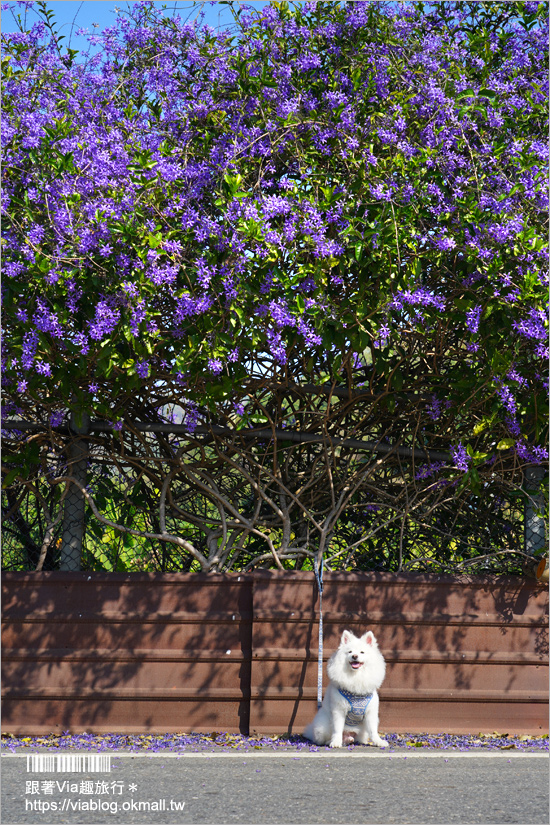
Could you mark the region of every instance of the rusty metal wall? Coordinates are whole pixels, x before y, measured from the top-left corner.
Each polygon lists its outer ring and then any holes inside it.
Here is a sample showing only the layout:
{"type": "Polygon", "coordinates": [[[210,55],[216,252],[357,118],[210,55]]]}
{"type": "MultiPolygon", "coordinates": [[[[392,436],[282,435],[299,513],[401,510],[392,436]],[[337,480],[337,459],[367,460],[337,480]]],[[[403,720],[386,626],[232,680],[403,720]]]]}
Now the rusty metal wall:
{"type": "Polygon", "coordinates": [[[2,730],[15,733],[78,732],[186,732],[197,730],[248,732],[249,720],[252,601],[251,583],[244,575],[52,573],[7,573],[3,575],[2,730]]]}
{"type": "MultiPolygon", "coordinates": [[[[249,575],[51,573],[3,573],[3,731],[16,733],[79,732],[160,732],[215,731],[266,733],[300,732],[316,710],[318,605],[313,574],[262,571],[249,575]]],[[[548,589],[529,579],[509,577],[463,580],[415,575],[326,573],[324,594],[325,660],[336,647],[343,628],[359,633],[372,628],[387,661],[387,676],[381,690],[381,730],[400,732],[505,732],[538,733],[548,731],[548,589]]]]}
{"type": "MultiPolygon", "coordinates": [[[[380,692],[380,730],[388,732],[484,732],[533,733],[548,732],[548,590],[532,580],[516,577],[473,578],[469,581],[420,575],[325,573],[323,597],[324,660],[337,648],[342,630],[347,628],[359,635],[368,629],[373,631],[387,662],[387,674],[380,692]]],[[[311,574],[287,575],[267,572],[254,576],[254,620],[253,624],[250,722],[251,732],[300,732],[315,713],[317,689],[318,607],[316,588],[311,574]]]]}

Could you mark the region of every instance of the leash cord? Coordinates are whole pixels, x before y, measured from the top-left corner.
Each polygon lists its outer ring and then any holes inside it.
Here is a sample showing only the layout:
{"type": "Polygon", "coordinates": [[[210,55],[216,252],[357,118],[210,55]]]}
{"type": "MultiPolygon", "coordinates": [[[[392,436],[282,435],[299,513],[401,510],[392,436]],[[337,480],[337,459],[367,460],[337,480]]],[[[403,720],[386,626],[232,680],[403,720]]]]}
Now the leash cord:
{"type": "Polygon", "coordinates": [[[322,703],[322,689],[323,667],[323,622],[322,605],[323,583],[323,557],[321,557],[320,566],[316,559],[314,563],[314,569],[319,595],[319,630],[318,653],[318,667],[317,690],[317,707],[320,708],[322,703]]]}

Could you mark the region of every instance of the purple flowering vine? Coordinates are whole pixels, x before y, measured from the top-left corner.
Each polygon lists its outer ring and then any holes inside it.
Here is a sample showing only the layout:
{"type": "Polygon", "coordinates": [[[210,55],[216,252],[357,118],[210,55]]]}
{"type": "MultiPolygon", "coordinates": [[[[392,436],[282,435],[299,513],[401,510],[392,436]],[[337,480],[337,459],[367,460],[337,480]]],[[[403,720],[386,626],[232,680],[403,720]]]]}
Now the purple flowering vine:
{"type": "Polygon", "coordinates": [[[89,400],[90,411],[103,419],[117,415],[130,398],[146,408],[160,386],[169,401],[179,400],[183,389],[210,409],[252,386],[252,374],[268,382],[339,385],[349,366],[348,383],[366,381],[373,401],[364,426],[375,434],[384,414],[412,440],[420,437],[435,449],[452,449],[456,468],[472,466],[465,446],[475,439],[480,456],[511,440],[521,461],[542,461],[547,426],[548,248],[546,6],[515,3],[470,8],[471,21],[461,5],[355,3],[252,7],[239,16],[238,34],[214,31],[147,3],[136,3],[107,32],[88,35],[101,48],[92,59],[67,51],[48,26],[41,6],[29,4],[29,29],[2,36],[6,67],[3,89],[2,149],[4,388],[6,402],[44,421],[52,397],[71,409],[79,393],[89,400]],[[483,24],[489,48],[474,33],[483,24]],[[353,371],[355,352],[363,368],[353,371]]]}

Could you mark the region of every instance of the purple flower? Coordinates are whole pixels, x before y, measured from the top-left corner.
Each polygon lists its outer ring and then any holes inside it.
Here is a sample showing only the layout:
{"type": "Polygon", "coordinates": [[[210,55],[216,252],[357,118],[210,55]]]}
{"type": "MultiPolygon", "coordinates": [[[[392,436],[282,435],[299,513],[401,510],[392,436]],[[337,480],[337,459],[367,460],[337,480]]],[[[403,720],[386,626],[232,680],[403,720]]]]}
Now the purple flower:
{"type": "Polygon", "coordinates": [[[513,323],[513,327],[522,335],[528,338],[538,340],[547,340],[548,336],[547,323],[547,314],[541,309],[535,308],[531,308],[528,313],[527,318],[521,320],[513,323]]]}
{"type": "Polygon", "coordinates": [[[112,309],[107,301],[105,300],[99,302],[96,307],[94,320],[89,322],[90,330],[90,337],[95,340],[102,340],[109,336],[118,324],[120,317],[120,310],[112,309]]]}
{"type": "Polygon", "coordinates": [[[471,459],[462,443],[460,443],[455,447],[451,447],[450,451],[452,458],[455,467],[464,472],[468,471],[471,459]]]}
{"type": "Polygon", "coordinates": [[[519,423],[516,418],[509,416],[505,418],[505,423],[510,433],[514,436],[518,438],[521,436],[521,428],[519,423]]]}
{"type": "Polygon", "coordinates": [[[547,448],[539,446],[533,446],[528,444],[523,441],[518,441],[516,444],[516,449],[518,457],[530,463],[537,464],[547,464],[549,457],[549,452],[547,448]]]}
{"type": "Polygon", "coordinates": [[[74,341],[75,345],[78,349],[82,355],[88,354],[90,346],[88,337],[83,333],[77,333],[74,337],[74,341]]]}
{"type": "Polygon", "coordinates": [[[370,189],[372,195],[376,200],[389,201],[391,200],[392,194],[390,190],[385,186],[381,184],[374,184],[370,189]]]}
{"type": "Polygon", "coordinates": [[[141,361],[136,364],[135,370],[138,376],[143,379],[148,378],[150,370],[150,364],[146,361],[141,361]]]}
{"type": "Polygon", "coordinates": [[[185,414],[182,422],[190,433],[193,434],[197,426],[200,419],[200,413],[195,402],[191,401],[187,401],[185,405],[185,414]]]}
{"type": "Polygon", "coordinates": [[[453,238],[442,236],[439,238],[434,240],[434,246],[442,251],[447,251],[452,249],[456,246],[456,242],[453,238]]]}
{"type": "Polygon", "coordinates": [[[517,413],[517,408],[516,401],[510,387],[499,380],[497,383],[497,393],[503,405],[509,413],[514,417],[517,413]]]}
{"type": "Polygon", "coordinates": [[[44,226],[39,225],[32,225],[27,232],[27,236],[28,240],[35,245],[39,245],[44,236],[45,232],[44,226]]]}
{"type": "Polygon", "coordinates": [[[466,325],[470,332],[474,334],[478,332],[479,324],[482,311],[482,306],[476,306],[467,312],[466,317],[466,325]]]}
{"type": "Polygon", "coordinates": [[[44,301],[40,297],[37,301],[37,309],[32,319],[35,326],[39,331],[49,333],[55,337],[61,337],[64,333],[58,318],[55,314],[48,309],[44,301]]]}
{"type": "Polygon", "coordinates": [[[502,244],[516,237],[523,227],[523,219],[518,216],[503,224],[490,224],[487,228],[488,234],[496,241],[502,244]]]}
{"type": "Polygon", "coordinates": [[[409,289],[395,294],[390,304],[390,309],[402,310],[405,305],[413,306],[434,307],[439,310],[444,311],[446,307],[446,302],[444,298],[439,296],[434,295],[431,291],[426,288],[421,288],[413,291],[409,289]]]}
{"type": "Polygon", "coordinates": [[[214,358],[208,359],[208,369],[212,374],[217,375],[222,371],[223,367],[223,363],[220,359],[214,358]]]}
{"type": "Polygon", "coordinates": [[[269,310],[273,319],[278,327],[291,326],[295,326],[295,318],[290,314],[285,299],[280,299],[277,301],[271,301],[269,304],[269,310]]]}
{"type": "Polygon", "coordinates": [[[427,412],[428,416],[433,420],[431,421],[436,421],[440,418],[441,414],[441,401],[434,394],[427,408],[427,412]]]}
{"type": "Polygon", "coordinates": [[[153,266],[149,267],[147,273],[149,278],[155,286],[160,286],[163,284],[170,284],[176,282],[178,271],[178,265],[166,265],[162,266],[158,265],[153,266]]]}
{"type": "Polygon", "coordinates": [[[271,330],[267,330],[266,335],[269,350],[276,362],[282,365],[287,364],[287,356],[285,346],[282,340],[280,332],[275,333],[271,330]]]}
{"type": "Polygon", "coordinates": [[[35,330],[24,334],[21,359],[22,366],[24,370],[29,370],[32,366],[34,362],[36,350],[38,342],[38,334],[35,330]]]}
{"type": "Polygon", "coordinates": [[[377,337],[374,339],[373,344],[375,348],[380,348],[385,347],[390,337],[390,327],[386,324],[382,324],[378,331],[377,337]]]}
{"type": "Polygon", "coordinates": [[[321,336],[309,327],[307,323],[303,319],[299,319],[297,325],[298,330],[304,338],[307,344],[314,346],[318,346],[321,344],[322,340],[321,336]]]}
{"type": "Polygon", "coordinates": [[[14,261],[5,261],[3,264],[3,274],[8,277],[13,278],[18,276],[26,271],[26,267],[22,262],[14,261]]]}
{"type": "Polygon", "coordinates": [[[512,367],[509,371],[506,377],[510,380],[515,382],[519,384],[523,388],[528,388],[528,382],[523,376],[519,374],[515,367],[512,367]]]}
{"type": "Polygon", "coordinates": [[[430,477],[437,474],[441,470],[447,467],[447,464],[444,462],[436,462],[433,464],[425,465],[419,468],[418,472],[415,475],[415,480],[422,480],[430,477]]]}
{"type": "Polygon", "coordinates": [[[214,300],[210,295],[206,294],[197,299],[193,298],[190,294],[186,293],[177,299],[174,315],[177,322],[181,322],[188,316],[193,316],[206,312],[212,307],[214,300]]]}

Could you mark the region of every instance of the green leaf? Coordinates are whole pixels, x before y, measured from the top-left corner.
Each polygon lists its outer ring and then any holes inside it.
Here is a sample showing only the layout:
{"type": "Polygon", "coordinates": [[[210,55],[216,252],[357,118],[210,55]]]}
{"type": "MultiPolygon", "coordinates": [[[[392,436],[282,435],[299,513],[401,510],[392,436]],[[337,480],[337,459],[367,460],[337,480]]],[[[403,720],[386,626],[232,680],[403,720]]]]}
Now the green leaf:
{"type": "Polygon", "coordinates": [[[457,95],[455,99],[458,101],[458,100],[462,100],[463,98],[470,97],[474,98],[476,97],[476,93],[474,89],[472,88],[468,88],[457,95]]]}
{"type": "Polygon", "coordinates": [[[487,417],[483,419],[473,428],[473,434],[477,436],[478,435],[485,430],[492,424],[494,420],[494,416],[490,416],[492,417],[487,417]]]}
{"type": "Polygon", "coordinates": [[[127,572],[127,566],[124,560],[119,556],[116,563],[116,572],[127,572]]]}
{"type": "Polygon", "coordinates": [[[495,91],[485,88],[483,88],[479,90],[478,94],[479,96],[483,96],[491,99],[495,99],[497,96],[495,91]]]}
{"type": "Polygon", "coordinates": [[[507,438],[500,440],[496,447],[497,450],[505,450],[510,448],[514,446],[515,444],[515,439],[511,438],[507,438]]]}
{"type": "Polygon", "coordinates": [[[395,372],[392,379],[392,384],[397,391],[401,391],[403,386],[404,380],[402,372],[398,368],[395,372]]]}
{"type": "Polygon", "coordinates": [[[243,179],[240,174],[234,175],[227,174],[224,175],[224,180],[226,184],[230,194],[234,196],[238,189],[243,179]]]}
{"type": "Polygon", "coordinates": [[[6,489],[10,487],[13,482],[21,473],[20,468],[16,468],[9,471],[5,477],[2,482],[2,489],[6,489]]]}
{"type": "Polygon", "coordinates": [[[154,249],[158,248],[161,244],[163,239],[161,234],[163,233],[159,232],[155,234],[149,233],[147,237],[148,237],[148,241],[150,248],[154,249]]]}

